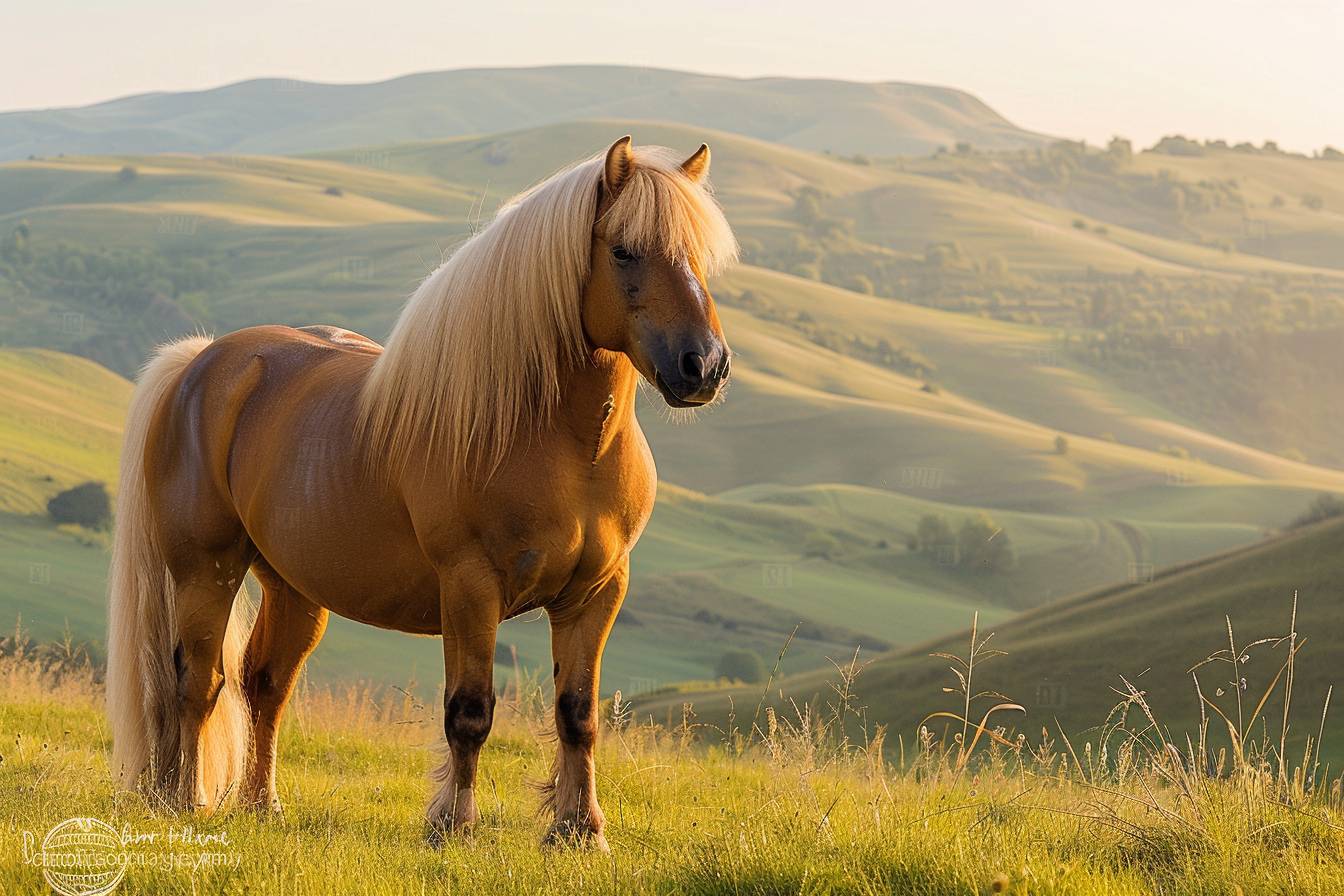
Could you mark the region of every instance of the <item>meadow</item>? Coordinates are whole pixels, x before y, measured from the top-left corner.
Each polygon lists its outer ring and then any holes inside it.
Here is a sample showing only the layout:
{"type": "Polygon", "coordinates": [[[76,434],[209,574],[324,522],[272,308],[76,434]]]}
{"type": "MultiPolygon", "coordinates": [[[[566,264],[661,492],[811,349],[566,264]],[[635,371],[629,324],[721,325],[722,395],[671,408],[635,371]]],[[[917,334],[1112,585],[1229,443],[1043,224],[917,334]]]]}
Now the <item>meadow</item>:
{"type": "MultiPolygon", "coordinates": [[[[605,704],[598,767],[612,853],[541,847],[536,784],[546,776],[552,747],[544,688],[523,678],[503,695],[482,761],[481,822],[474,832],[435,851],[425,844],[423,818],[431,745],[439,738],[435,712],[402,691],[305,685],[284,724],[279,783],[284,815],[264,819],[234,807],[191,818],[163,814],[137,794],[113,791],[107,768],[108,738],[96,672],[79,657],[55,659],[0,658],[0,808],[7,832],[0,840],[0,889],[7,893],[45,892],[41,869],[31,861],[48,829],[72,816],[94,817],[131,836],[123,892],[165,894],[282,892],[292,894],[472,892],[758,894],[794,893],[1027,894],[1333,894],[1344,871],[1344,814],[1339,783],[1321,768],[1313,745],[1289,754],[1275,737],[1248,738],[1233,750],[1213,751],[1196,730],[1189,740],[1165,729],[1137,689],[1119,699],[1125,718],[1109,717],[1085,740],[1012,727],[1011,707],[967,725],[961,694],[911,693],[904,698],[936,712],[918,729],[851,738],[845,733],[866,711],[853,697],[859,666],[838,667],[825,700],[742,718],[723,736],[686,715],[670,728],[637,724],[618,696],[605,704]]],[[[958,666],[972,691],[995,684],[984,632],[955,655],[925,659],[931,666],[958,666]]]]}
{"type": "Polygon", "coordinates": [[[798,82],[741,82],[658,71],[626,72],[640,88],[625,107],[592,97],[609,71],[426,75],[358,90],[262,81],[194,96],[157,95],[66,117],[54,133],[45,112],[0,118],[0,232],[0,631],[19,621],[41,656],[0,656],[0,806],[11,834],[0,853],[0,892],[40,889],[20,838],[79,812],[161,834],[188,823],[237,847],[229,867],[130,869],[127,892],[643,892],[1180,893],[1331,892],[1340,877],[1343,728],[1327,708],[1344,638],[1336,609],[1344,526],[1284,530],[1321,493],[1344,493],[1339,418],[1319,408],[1344,382],[1335,345],[1344,317],[1344,166],[1337,159],[1221,145],[1091,148],[1020,131],[966,94],[932,88],[819,85],[807,102],[834,112],[805,129],[781,117],[775,95],[798,82]],[[266,823],[239,811],[184,822],[109,787],[96,671],[40,668],[78,649],[101,661],[106,532],[51,524],[45,505],[60,490],[94,479],[112,491],[129,379],[153,343],[200,327],[218,333],[259,323],[338,324],[382,338],[407,292],[510,194],[630,130],[638,143],[713,147],[715,189],[742,243],[743,263],[712,284],[736,361],[728,399],[690,424],[648,400],[638,410],[660,467],[658,506],[633,558],[634,584],[604,657],[605,732],[599,767],[614,854],[542,853],[535,788],[549,763],[547,696],[532,675],[551,666],[545,619],[512,621],[501,630],[495,676],[505,695],[484,760],[483,824],[470,840],[427,849],[421,823],[442,669],[440,644],[334,620],[283,735],[280,787],[288,812],[266,823]],[[930,518],[954,534],[973,522],[1011,549],[1004,564],[984,570],[918,540],[930,518]],[[934,653],[965,656],[971,619],[1008,653],[963,686],[934,653]],[[717,681],[720,658],[741,649],[763,658],[770,684],[717,681]],[[1303,633],[1302,665],[1286,671],[1290,629],[1303,633]],[[463,78],[486,100],[453,105],[463,78]]]}

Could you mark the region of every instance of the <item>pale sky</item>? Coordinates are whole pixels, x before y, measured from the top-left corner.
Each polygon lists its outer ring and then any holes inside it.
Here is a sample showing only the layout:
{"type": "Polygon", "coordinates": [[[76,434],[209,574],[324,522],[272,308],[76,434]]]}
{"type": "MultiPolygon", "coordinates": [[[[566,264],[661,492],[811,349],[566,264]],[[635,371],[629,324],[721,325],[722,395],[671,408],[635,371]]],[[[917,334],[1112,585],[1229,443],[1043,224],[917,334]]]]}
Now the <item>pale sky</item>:
{"type": "Polygon", "coordinates": [[[1276,139],[1285,149],[1314,150],[1328,143],[1344,149],[1344,0],[1110,0],[1007,0],[902,2],[769,0],[671,0],[657,4],[584,0],[527,3],[516,0],[289,0],[7,0],[0,22],[0,110],[76,105],[147,91],[198,89],[263,76],[346,82],[376,80],[413,72],[465,67],[587,63],[641,64],[739,76],[775,75],[942,84],[971,91],[1021,127],[1099,143],[1118,133],[1145,147],[1167,132],[1234,141],[1276,139]]]}

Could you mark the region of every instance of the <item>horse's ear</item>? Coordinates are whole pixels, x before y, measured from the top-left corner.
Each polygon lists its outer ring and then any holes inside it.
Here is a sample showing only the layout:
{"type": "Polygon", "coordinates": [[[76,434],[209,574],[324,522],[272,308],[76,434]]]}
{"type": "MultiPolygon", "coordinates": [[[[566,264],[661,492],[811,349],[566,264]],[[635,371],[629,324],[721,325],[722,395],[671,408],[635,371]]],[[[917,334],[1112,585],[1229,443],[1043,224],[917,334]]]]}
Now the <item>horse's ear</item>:
{"type": "Polygon", "coordinates": [[[628,135],[617,140],[608,150],[605,159],[603,182],[605,188],[611,196],[615,196],[627,180],[634,167],[634,159],[631,147],[632,137],[628,135]]]}
{"type": "Polygon", "coordinates": [[[684,174],[693,181],[698,182],[703,180],[708,172],[711,158],[709,147],[703,143],[697,150],[679,166],[684,174]]]}

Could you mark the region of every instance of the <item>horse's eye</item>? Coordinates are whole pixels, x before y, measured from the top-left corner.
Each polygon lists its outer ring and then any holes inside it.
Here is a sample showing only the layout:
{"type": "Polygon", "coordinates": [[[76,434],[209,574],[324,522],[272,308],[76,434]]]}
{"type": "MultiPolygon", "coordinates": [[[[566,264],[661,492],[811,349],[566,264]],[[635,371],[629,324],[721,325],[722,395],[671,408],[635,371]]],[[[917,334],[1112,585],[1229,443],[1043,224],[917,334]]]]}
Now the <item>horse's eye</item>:
{"type": "Polygon", "coordinates": [[[627,250],[624,246],[617,245],[612,247],[612,255],[617,261],[624,262],[636,261],[636,256],[627,250]]]}

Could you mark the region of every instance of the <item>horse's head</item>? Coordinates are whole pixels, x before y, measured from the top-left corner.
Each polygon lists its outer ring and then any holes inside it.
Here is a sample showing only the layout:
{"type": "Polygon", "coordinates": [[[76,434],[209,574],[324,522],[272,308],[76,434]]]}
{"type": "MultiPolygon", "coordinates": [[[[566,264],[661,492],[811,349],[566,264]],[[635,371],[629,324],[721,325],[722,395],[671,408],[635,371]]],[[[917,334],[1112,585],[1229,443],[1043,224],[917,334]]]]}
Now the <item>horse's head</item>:
{"type": "Polygon", "coordinates": [[[655,386],[668,404],[677,408],[698,407],[715,399],[729,374],[730,354],[706,280],[707,274],[736,251],[730,231],[704,185],[711,153],[705,144],[679,165],[658,155],[635,154],[628,136],[614,143],[606,154],[591,248],[590,275],[583,294],[582,319],[587,338],[596,347],[625,354],[644,378],[655,386]]]}

